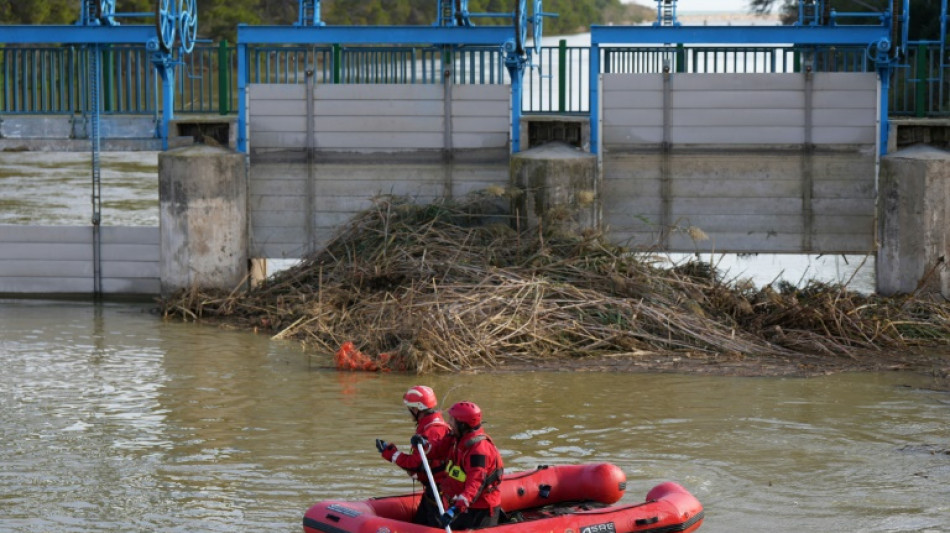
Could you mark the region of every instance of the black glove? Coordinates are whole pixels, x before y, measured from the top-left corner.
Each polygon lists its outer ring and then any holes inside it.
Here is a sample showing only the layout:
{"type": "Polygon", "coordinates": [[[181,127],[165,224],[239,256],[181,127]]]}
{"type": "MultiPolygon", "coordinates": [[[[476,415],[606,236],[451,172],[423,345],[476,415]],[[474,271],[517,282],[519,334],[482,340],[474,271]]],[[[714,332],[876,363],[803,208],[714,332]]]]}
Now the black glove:
{"type": "Polygon", "coordinates": [[[381,454],[389,445],[388,443],[381,439],[376,439],[375,444],[377,449],[381,454]]]}
{"type": "Polygon", "coordinates": [[[426,438],[420,435],[416,434],[411,437],[410,443],[413,449],[417,449],[420,444],[425,448],[428,446],[428,442],[426,438]]]}
{"type": "Polygon", "coordinates": [[[457,515],[457,510],[454,506],[448,508],[439,518],[440,527],[444,528],[450,525],[451,523],[457,515]]]}

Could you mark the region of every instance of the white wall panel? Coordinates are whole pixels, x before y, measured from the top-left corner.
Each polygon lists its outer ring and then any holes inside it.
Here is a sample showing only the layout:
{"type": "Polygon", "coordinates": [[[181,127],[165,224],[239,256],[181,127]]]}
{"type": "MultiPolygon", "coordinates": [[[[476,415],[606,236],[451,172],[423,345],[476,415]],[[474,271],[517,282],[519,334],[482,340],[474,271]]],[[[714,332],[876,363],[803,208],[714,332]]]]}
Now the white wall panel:
{"type": "Polygon", "coordinates": [[[665,85],[662,74],[604,75],[602,109],[604,222],[614,240],[687,252],[700,250],[772,252],[859,252],[873,249],[877,99],[877,80],[874,74],[819,73],[808,81],[803,74],[673,74],[665,85]],[[697,226],[710,236],[710,241],[695,243],[680,231],[687,226],[697,226]],[[664,156],[661,151],[664,139],[670,140],[670,151],[664,156]],[[664,243],[657,242],[662,233],[671,233],[664,243]]]}
{"type": "Polygon", "coordinates": [[[446,117],[446,87],[439,85],[316,85],[313,91],[315,163],[311,169],[301,157],[307,147],[306,86],[252,85],[249,89],[249,120],[252,133],[250,186],[251,254],[256,257],[300,257],[311,245],[320,246],[355,214],[369,207],[374,196],[382,194],[406,195],[423,202],[450,195],[460,195],[494,184],[507,185],[507,158],[510,123],[510,85],[457,85],[450,87],[450,117],[446,117]],[[454,151],[482,151],[487,154],[485,164],[468,166],[455,162],[447,166],[442,162],[446,147],[454,151]],[[254,154],[285,152],[298,154],[294,162],[257,162],[254,154]],[[350,163],[324,161],[342,154],[356,154],[350,163]],[[414,156],[423,158],[425,163],[412,162],[414,156]],[[313,231],[312,237],[305,234],[308,225],[313,231]]]}
{"type": "MultiPolygon", "coordinates": [[[[90,294],[94,291],[93,238],[93,227],[0,225],[0,294],[36,294],[47,295],[90,294]]],[[[154,295],[160,292],[159,268],[160,248],[158,227],[121,227],[103,226],[101,230],[101,261],[102,289],[104,294],[143,294],[154,295]]]]}
{"type": "Polygon", "coordinates": [[[606,150],[629,148],[631,144],[663,142],[663,135],[658,136],[655,127],[664,125],[664,105],[668,106],[671,144],[752,145],[804,143],[806,138],[805,125],[811,123],[813,142],[820,144],[874,144],[877,115],[876,76],[868,73],[817,73],[808,84],[803,74],[674,74],[665,86],[662,74],[604,74],[603,79],[603,144],[606,150]],[[807,101],[811,101],[811,110],[805,110],[807,101]],[[631,109],[641,110],[632,114],[631,109]]]}
{"type": "MultiPolygon", "coordinates": [[[[320,85],[313,87],[314,130],[316,150],[330,152],[404,152],[446,149],[446,121],[445,89],[442,85],[404,84],[370,85],[320,85]]],[[[307,110],[305,85],[252,84],[249,88],[249,128],[252,132],[251,151],[301,150],[306,148],[307,110]]],[[[460,85],[451,87],[452,149],[506,149],[510,124],[510,87],[505,85],[460,85]]]]}

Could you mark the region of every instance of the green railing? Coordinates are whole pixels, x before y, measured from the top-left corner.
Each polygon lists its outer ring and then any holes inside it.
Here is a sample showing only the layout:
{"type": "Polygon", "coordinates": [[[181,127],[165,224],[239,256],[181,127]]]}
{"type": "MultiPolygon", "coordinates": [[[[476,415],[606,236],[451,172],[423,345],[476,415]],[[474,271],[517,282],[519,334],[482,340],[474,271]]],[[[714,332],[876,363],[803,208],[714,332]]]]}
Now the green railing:
{"type": "Polygon", "coordinates": [[[589,59],[589,47],[568,47],[563,39],[557,47],[541,47],[540,56],[537,60],[539,68],[526,70],[524,80],[525,85],[523,93],[524,97],[522,109],[524,113],[587,113],[588,107],[589,85],[588,81],[589,59]]]}
{"type": "Polygon", "coordinates": [[[892,82],[890,113],[900,115],[910,115],[918,117],[941,117],[950,116],[950,57],[941,57],[941,46],[920,44],[909,48],[906,65],[897,69],[895,78],[892,82]]]}
{"type": "MultiPolygon", "coordinates": [[[[308,69],[312,69],[316,83],[442,83],[445,67],[451,65],[451,79],[458,84],[501,84],[510,82],[500,48],[382,47],[333,45],[301,47],[250,47],[249,52],[250,83],[305,83],[308,69]]],[[[603,73],[658,73],[663,71],[697,73],[799,73],[810,67],[816,72],[848,72],[873,70],[863,47],[813,48],[775,47],[669,47],[602,48],[603,73]]],[[[38,47],[0,46],[0,114],[81,114],[90,109],[88,88],[85,83],[91,48],[62,46],[38,47]]],[[[563,40],[558,47],[542,47],[538,61],[540,68],[526,71],[523,106],[524,113],[588,113],[589,47],[568,47],[563,40]]],[[[237,110],[236,48],[224,42],[214,45],[197,45],[177,72],[175,88],[176,114],[231,114],[237,110]]],[[[102,110],[108,114],[159,114],[163,89],[144,46],[112,46],[99,48],[103,67],[102,110]]],[[[928,117],[950,116],[950,68],[938,45],[922,44],[908,50],[906,64],[893,70],[889,114],[928,117]]]]}

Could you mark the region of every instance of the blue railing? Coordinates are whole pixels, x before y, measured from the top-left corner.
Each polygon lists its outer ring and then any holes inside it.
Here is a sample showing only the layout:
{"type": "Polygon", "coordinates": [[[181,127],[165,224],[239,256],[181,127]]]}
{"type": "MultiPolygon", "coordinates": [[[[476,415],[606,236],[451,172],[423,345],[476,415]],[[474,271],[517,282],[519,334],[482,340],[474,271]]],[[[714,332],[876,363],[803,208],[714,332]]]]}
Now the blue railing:
{"type": "Polygon", "coordinates": [[[85,55],[72,48],[58,48],[0,48],[0,76],[2,76],[2,91],[0,91],[0,111],[7,113],[57,113],[81,108],[85,99],[82,85],[79,81],[85,71],[84,64],[85,55]]]}
{"type": "MultiPolygon", "coordinates": [[[[305,83],[308,68],[313,70],[316,83],[442,83],[445,66],[450,65],[452,81],[458,84],[501,84],[510,82],[499,47],[440,48],[436,47],[406,48],[332,45],[304,47],[253,47],[248,50],[250,83],[305,83]]],[[[813,48],[773,47],[667,47],[601,48],[603,73],[657,73],[662,71],[700,73],[799,73],[810,66],[816,72],[872,71],[874,67],[862,47],[813,48]]],[[[91,108],[85,78],[91,47],[32,47],[0,47],[0,114],[80,114],[91,108]]],[[[523,113],[588,113],[589,47],[567,47],[562,40],[561,46],[540,48],[539,68],[525,71],[523,113]]],[[[226,43],[197,46],[185,59],[176,79],[175,113],[233,113],[237,108],[236,49],[226,43]]],[[[890,99],[890,115],[950,116],[950,67],[938,44],[922,44],[910,47],[904,65],[894,69],[890,99]]],[[[108,114],[160,114],[162,87],[144,46],[113,46],[101,48],[103,70],[102,111],[108,114]]]]}

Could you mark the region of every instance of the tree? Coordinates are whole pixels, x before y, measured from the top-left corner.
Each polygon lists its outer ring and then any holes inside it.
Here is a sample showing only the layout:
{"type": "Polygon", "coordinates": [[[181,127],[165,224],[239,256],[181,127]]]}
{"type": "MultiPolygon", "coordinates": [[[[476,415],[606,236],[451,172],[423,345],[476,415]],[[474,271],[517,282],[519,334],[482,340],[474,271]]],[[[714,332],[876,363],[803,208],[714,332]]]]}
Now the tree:
{"type": "Polygon", "coordinates": [[[259,25],[271,22],[262,19],[261,14],[257,0],[229,0],[225,2],[214,0],[206,0],[203,4],[199,2],[198,20],[199,36],[216,41],[227,40],[231,42],[236,42],[237,25],[241,23],[252,25],[259,25]]]}
{"type": "Polygon", "coordinates": [[[79,18],[79,0],[42,0],[27,2],[19,0],[0,0],[0,20],[9,24],[63,24],[73,22],[79,18]]]}
{"type": "MultiPolygon", "coordinates": [[[[934,0],[910,0],[909,40],[938,40],[940,35],[939,19],[940,7],[938,2],[934,0]]],[[[903,0],[828,0],[830,8],[840,12],[882,12],[895,5],[899,10],[903,5],[903,0]]],[[[750,10],[757,13],[769,13],[778,4],[780,18],[784,24],[794,23],[798,18],[798,0],[749,0],[750,10]]]]}

